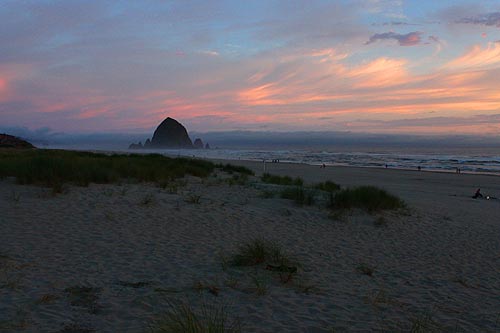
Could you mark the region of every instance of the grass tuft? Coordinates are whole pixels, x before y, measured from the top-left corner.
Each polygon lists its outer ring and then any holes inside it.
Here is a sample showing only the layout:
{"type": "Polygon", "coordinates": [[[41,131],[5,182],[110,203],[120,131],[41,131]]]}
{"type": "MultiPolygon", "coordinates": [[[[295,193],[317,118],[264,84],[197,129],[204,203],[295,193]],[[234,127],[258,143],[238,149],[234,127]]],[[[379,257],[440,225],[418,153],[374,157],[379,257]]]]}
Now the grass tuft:
{"type": "Polygon", "coordinates": [[[241,326],[238,319],[233,320],[229,318],[227,308],[224,304],[218,303],[214,303],[210,305],[203,304],[200,310],[196,311],[193,307],[186,303],[183,303],[177,306],[172,305],[166,314],[152,325],[152,332],[163,333],[179,333],[183,332],[188,333],[236,333],[241,332],[241,326]]]}
{"type": "Polygon", "coordinates": [[[151,193],[148,193],[141,199],[140,204],[144,206],[149,206],[153,204],[155,200],[155,196],[151,193]]]}
{"type": "Polygon", "coordinates": [[[254,172],[248,168],[243,166],[237,166],[230,164],[217,164],[216,167],[227,173],[231,174],[234,173],[238,173],[243,174],[249,176],[253,176],[254,172]]]}
{"type": "Polygon", "coordinates": [[[98,288],[83,286],[75,286],[64,289],[67,295],[72,306],[82,307],[87,309],[90,314],[96,314],[100,311],[101,307],[97,302],[99,298],[100,289],[98,288]]]}
{"type": "Polygon", "coordinates": [[[235,266],[239,267],[246,266],[252,266],[264,263],[265,262],[270,262],[282,266],[289,265],[291,261],[280,246],[273,242],[262,239],[254,239],[240,246],[237,253],[232,258],[229,262],[231,266],[235,266]]]}
{"type": "Polygon", "coordinates": [[[306,191],[301,187],[295,187],[293,188],[289,188],[282,190],[281,194],[281,198],[292,200],[298,205],[300,206],[305,205],[313,205],[314,203],[314,194],[310,191],[306,191]]]}
{"type": "Polygon", "coordinates": [[[340,190],[340,185],[331,181],[326,181],[324,182],[315,184],[314,186],[313,184],[313,188],[323,191],[328,192],[334,192],[340,190]]]}
{"type": "Polygon", "coordinates": [[[190,194],[186,197],[185,201],[188,203],[195,204],[199,204],[202,196],[194,194],[190,194]]]}
{"type": "Polygon", "coordinates": [[[356,270],[362,274],[372,277],[375,270],[374,268],[366,264],[362,263],[356,267],[356,270]]]}
{"type": "Polygon", "coordinates": [[[432,318],[432,313],[423,313],[411,319],[411,326],[409,332],[414,333],[420,333],[441,332],[442,329],[432,318]]]}
{"type": "Polygon", "coordinates": [[[344,209],[359,208],[371,212],[383,210],[388,210],[404,208],[405,204],[401,199],[379,188],[371,186],[363,186],[351,189],[345,189],[337,192],[333,198],[332,208],[339,209],[344,209]]]}
{"type": "Polygon", "coordinates": [[[246,174],[233,174],[232,177],[227,179],[226,181],[230,186],[235,185],[246,185],[248,181],[248,175],[246,174]]]}
{"type": "Polygon", "coordinates": [[[267,190],[263,190],[265,191],[262,191],[259,195],[260,198],[268,199],[276,197],[275,196],[275,192],[267,190]]]}
{"type": "Polygon", "coordinates": [[[299,186],[303,186],[303,181],[302,179],[298,177],[296,178],[292,178],[288,176],[284,176],[272,175],[268,173],[264,173],[261,177],[261,180],[265,183],[267,183],[279,185],[285,185],[292,186],[290,185],[299,186]]]}

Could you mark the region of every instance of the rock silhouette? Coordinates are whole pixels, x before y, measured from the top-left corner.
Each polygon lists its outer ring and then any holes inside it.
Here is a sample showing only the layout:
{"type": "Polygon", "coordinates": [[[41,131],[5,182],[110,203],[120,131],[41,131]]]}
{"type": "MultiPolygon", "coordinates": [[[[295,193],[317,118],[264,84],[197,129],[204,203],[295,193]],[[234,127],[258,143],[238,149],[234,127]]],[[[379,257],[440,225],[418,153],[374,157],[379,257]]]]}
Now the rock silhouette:
{"type": "Polygon", "coordinates": [[[195,139],[195,140],[193,144],[194,148],[199,149],[203,149],[204,147],[204,145],[201,139],[199,138],[195,139]]]}
{"type": "Polygon", "coordinates": [[[173,118],[168,117],[157,127],[151,140],[151,148],[192,148],[193,146],[192,142],[189,136],[185,127],[173,118]]]}
{"type": "Polygon", "coordinates": [[[142,142],[140,142],[137,144],[133,143],[129,145],[129,148],[127,149],[139,149],[144,148],[142,144],[142,142]]]}
{"type": "Polygon", "coordinates": [[[35,148],[32,144],[26,141],[11,135],[5,134],[0,134],[0,148],[9,148],[24,149],[35,148]]]}
{"type": "MultiPolygon", "coordinates": [[[[157,127],[151,140],[148,138],[142,146],[142,142],[129,144],[129,149],[139,149],[143,148],[147,149],[184,148],[194,148],[190,138],[185,127],[176,120],[172,118],[168,117],[157,127]]],[[[201,143],[202,147],[203,149],[203,143],[201,143]]]]}

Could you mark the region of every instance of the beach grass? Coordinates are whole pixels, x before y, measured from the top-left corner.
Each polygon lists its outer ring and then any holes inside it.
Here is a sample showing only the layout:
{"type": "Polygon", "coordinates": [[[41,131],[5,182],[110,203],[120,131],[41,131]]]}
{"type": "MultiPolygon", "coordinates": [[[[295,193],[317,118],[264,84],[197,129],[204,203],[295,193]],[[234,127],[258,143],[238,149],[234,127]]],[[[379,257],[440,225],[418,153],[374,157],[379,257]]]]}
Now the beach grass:
{"type": "Polygon", "coordinates": [[[217,164],[216,167],[227,173],[231,174],[234,173],[238,173],[250,176],[254,175],[254,172],[248,168],[243,166],[237,166],[230,164],[217,164]]]}
{"type": "Polygon", "coordinates": [[[127,155],[123,154],[115,154],[109,155],[98,153],[57,150],[32,150],[22,151],[0,150],[0,178],[15,177],[19,184],[33,184],[51,187],[59,193],[62,185],[68,183],[80,186],[87,186],[91,183],[116,183],[124,179],[128,179],[140,182],[148,182],[163,183],[189,175],[200,177],[207,177],[214,169],[215,165],[211,162],[185,158],[171,158],[157,154],[150,154],[146,155],[136,154],[127,155]]]}
{"type": "Polygon", "coordinates": [[[281,198],[292,200],[298,205],[300,206],[307,205],[313,205],[314,203],[314,193],[305,190],[301,187],[297,186],[298,187],[294,187],[283,189],[281,192],[281,198]]]}
{"type": "Polygon", "coordinates": [[[362,186],[350,189],[344,189],[336,193],[333,198],[333,202],[331,204],[332,208],[337,209],[344,209],[359,208],[371,213],[372,212],[383,210],[391,210],[405,208],[405,204],[404,201],[382,189],[372,186],[362,186]]]}
{"type": "Polygon", "coordinates": [[[226,179],[227,184],[231,186],[234,185],[245,185],[247,184],[249,179],[247,174],[246,173],[243,173],[239,174],[233,174],[232,177],[226,179]]]}
{"type": "Polygon", "coordinates": [[[224,304],[209,304],[203,303],[200,310],[196,311],[192,306],[187,303],[182,303],[176,306],[171,305],[167,313],[152,325],[152,332],[159,333],[177,333],[181,332],[190,333],[236,333],[241,332],[241,325],[238,319],[230,319],[227,308],[224,304]]]}
{"type": "Polygon", "coordinates": [[[313,185],[313,188],[316,189],[327,192],[334,192],[340,190],[341,186],[336,183],[332,181],[326,181],[324,182],[318,183],[313,185]]]}
{"type": "Polygon", "coordinates": [[[241,245],[236,253],[229,262],[231,266],[241,267],[244,266],[252,266],[261,264],[265,262],[271,262],[280,265],[289,265],[291,261],[280,245],[275,242],[259,238],[255,238],[241,245]]]}
{"type": "Polygon", "coordinates": [[[264,173],[261,177],[262,182],[266,183],[279,185],[294,186],[303,186],[303,181],[304,180],[299,177],[293,178],[289,176],[283,176],[273,175],[268,173],[264,173]]]}

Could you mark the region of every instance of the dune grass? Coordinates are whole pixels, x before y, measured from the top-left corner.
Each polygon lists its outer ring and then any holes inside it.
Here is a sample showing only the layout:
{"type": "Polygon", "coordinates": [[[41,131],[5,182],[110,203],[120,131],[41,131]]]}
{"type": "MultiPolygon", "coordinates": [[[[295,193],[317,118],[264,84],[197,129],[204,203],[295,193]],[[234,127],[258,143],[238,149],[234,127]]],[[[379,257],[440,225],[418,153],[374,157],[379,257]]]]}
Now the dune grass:
{"type": "Polygon", "coordinates": [[[307,205],[313,205],[314,203],[314,195],[311,191],[307,191],[302,188],[297,186],[298,187],[287,188],[282,190],[281,193],[281,198],[292,200],[298,205],[300,206],[307,205]]]}
{"type": "Polygon", "coordinates": [[[151,154],[147,155],[135,154],[128,155],[122,154],[107,155],[98,153],[56,150],[36,150],[22,151],[0,150],[0,178],[9,177],[16,177],[17,182],[21,184],[34,184],[51,187],[56,189],[60,188],[62,184],[69,183],[80,186],[86,186],[91,183],[114,183],[124,179],[129,179],[141,182],[154,182],[158,183],[168,181],[190,175],[201,177],[207,177],[214,169],[215,165],[211,162],[184,158],[171,158],[157,154],[151,154]]]}
{"type": "Polygon", "coordinates": [[[316,189],[327,192],[334,192],[340,190],[340,185],[339,185],[332,181],[326,181],[324,182],[315,184],[314,186],[313,184],[313,188],[316,189]]]}
{"type": "Polygon", "coordinates": [[[217,164],[216,167],[227,173],[231,174],[234,173],[238,173],[250,176],[254,175],[254,172],[248,168],[243,166],[237,166],[230,164],[217,164]]]}
{"type": "Polygon", "coordinates": [[[159,333],[236,333],[241,332],[241,326],[239,320],[233,320],[229,318],[227,307],[223,304],[202,304],[201,309],[197,311],[187,303],[183,303],[177,306],[171,305],[169,311],[152,325],[152,332],[159,333]]]}
{"type": "Polygon", "coordinates": [[[268,173],[264,173],[261,177],[262,182],[271,184],[282,185],[286,185],[303,186],[303,181],[302,179],[298,177],[296,178],[292,178],[288,176],[283,176],[273,175],[268,173]]]}
{"type": "Polygon", "coordinates": [[[282,265],[286,265],[290,264],[290,260],[281,247],[277,243],[263,239],[257,238],[258,239],[253,239],[243,244],[239,247],[237,252],[230,261],[230,265],[238,267],[259,265],[265,262],[270,262],[282,265]]]}
{"type": "Polygon", "coordinates": [[[406,204],[401,199],[379,188],[371,186],[362,186],[351,189],[345,189],[338,192],[333,196],[332,208],[337,209],[344,209],[359,208],[371,213],[372,212],[383,210],[390,210],[404,208],[406,204]]]}

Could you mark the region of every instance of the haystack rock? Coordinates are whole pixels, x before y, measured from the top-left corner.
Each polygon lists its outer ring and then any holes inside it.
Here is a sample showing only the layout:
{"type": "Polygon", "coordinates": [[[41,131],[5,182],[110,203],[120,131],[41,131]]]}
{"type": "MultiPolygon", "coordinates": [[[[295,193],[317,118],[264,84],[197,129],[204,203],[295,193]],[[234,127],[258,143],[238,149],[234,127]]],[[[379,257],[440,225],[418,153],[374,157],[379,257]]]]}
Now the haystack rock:
{"type": "Polygon", "coordinates": [[[5,134],[0,134],[0,148],[7,148],[26,149],[35,148],[32,144],[26,141],[11,135],[5,134]]]}
{"type": "Polygon", "coordinates": [[[196,138],[198,139],[195,139],[194,144],[193,142],[194,148],[199,149],[203,149],[204,147],[204,145],[201,139],[200,138],[196,138]]]}
{"type": "Polygon", "coordinates": [[[155,131],[153,137],[151,141],[151,148],[193,148],[193,145],[185,127],[174,119],[168,117],[161,123],[155,131]]]}

